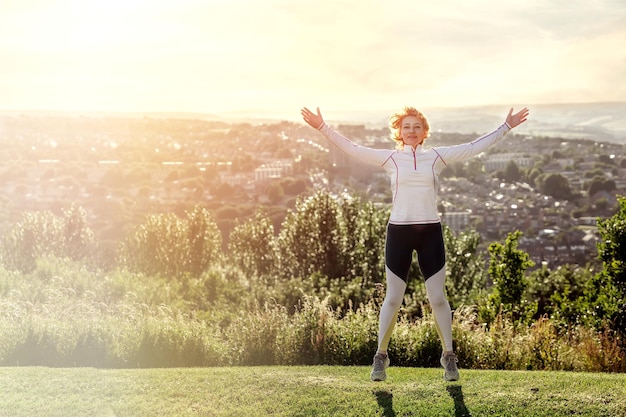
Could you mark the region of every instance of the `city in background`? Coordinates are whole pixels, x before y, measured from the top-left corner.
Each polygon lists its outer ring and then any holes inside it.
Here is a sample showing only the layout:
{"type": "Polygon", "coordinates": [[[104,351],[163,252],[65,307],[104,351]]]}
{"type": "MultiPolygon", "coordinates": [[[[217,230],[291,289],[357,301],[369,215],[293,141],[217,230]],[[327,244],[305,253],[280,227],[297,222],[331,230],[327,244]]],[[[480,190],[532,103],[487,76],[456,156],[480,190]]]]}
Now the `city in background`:
{"type": "MultiPolygon", "coordinates": [[[[1,189],[0,226],[5,231],[27,211],[49,210],[57,214],[75,202],[86,210],[89,225],[111,253],[119,241],[149,213],[174,212],[181,215],[196,204],[209,208],[221,231],[225,246],[230,232],[237,223],[249,219],[261,205],[269,213],[277,233],[287,212],[294,207],[297,198],[320,189],[363,196],[385,206],[391,203],[389,180],[383,171],[361,165],[331,148],[320,134],[297,120],[281,121],[258,115],[246,121],[231,116],[37,113],[5,113],[0,116],[0,185],[1,189]]],[[[584,264],[596,262],[596,217],[609,217],[616,212],[616,196],[626,194],[626,141],[620,115],[623,103],[570,106],[542,106],[530,120],[475,160],[449,166],[440,176],[440,211],[443,222],[456,231],[477,229],[485,246],[515,230],[523,231],[520,245],[538,265],[584,264]]],[[[434,127],[428,146],[448,145],[469,141],[497,126],[502,109],[485,108],[432,113],[431,123],[434,127]]],[[[356,114],[344,116],[346,121],[329,121],[335,128],[361,145],[393,149],[384,117],[356,114]]]]}

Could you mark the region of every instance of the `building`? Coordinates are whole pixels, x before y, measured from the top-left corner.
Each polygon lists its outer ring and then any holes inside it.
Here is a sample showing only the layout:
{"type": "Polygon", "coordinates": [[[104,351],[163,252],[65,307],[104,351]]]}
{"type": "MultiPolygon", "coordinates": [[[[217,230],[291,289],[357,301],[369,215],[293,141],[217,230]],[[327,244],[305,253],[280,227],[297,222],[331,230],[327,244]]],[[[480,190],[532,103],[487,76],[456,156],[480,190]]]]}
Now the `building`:
{"type": "Polygon", "coordinates": [[[453,231],[458,232],[463,230],[467,228],[470,224],[470,220],[471,212],[467,211],[463,212],[447,212],[442,216],[443,223],[450,227],[453,231]]]}
{"type": "Polygon", "coordinates": [[[293,165],[291,161],[280,160],[282,161],[274,161],[268,164],[264,164],[254,170],[255,181],[261,181],[269,179],[280,178],[286,175],[290,175],[293,171],[293,165]]]}
{"type": "Polygon", "coordinates": [[[485,158],[483,162],[485,169],[489,171],[493,171],[504,170],[509,162],[512,161],[516,163],[520,167],[529,167],[534,165],[534,158],[530,157],[517,153],[499,153],[497,154],[492,154],[485,158]]]}

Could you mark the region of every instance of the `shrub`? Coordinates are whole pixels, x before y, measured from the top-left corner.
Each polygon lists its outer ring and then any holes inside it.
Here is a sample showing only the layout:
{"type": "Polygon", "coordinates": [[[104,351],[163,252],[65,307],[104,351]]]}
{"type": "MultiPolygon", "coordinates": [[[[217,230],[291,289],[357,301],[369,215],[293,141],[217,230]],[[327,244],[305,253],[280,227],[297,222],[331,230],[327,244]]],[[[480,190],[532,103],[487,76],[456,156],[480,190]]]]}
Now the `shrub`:
{"type": "Polygon", "coordinates": [[[242,269],[246,274],[261,277],[265,277],[275,270],[274,228],[272,222],[266,214],[261,211],[256,211],[254,217],[235,227],[229,236],[228,251],[230,263],[242,269]]]}
{"type": "Polygon", "coordinates": [[[287,330],[288,316],[284,307],[276,304],[267,303],[261,306],[257,305],[246,314],[238,314],[223,332],[225,342],[229,350],[228,363],[232,365],[273,365],[281,362],[283,351],[286,347],[280,340],[287,330]]]}
{"type": "Polygon", "coordinates": [[[389,346],[389,354],[393,359],[395,364],[399,366],[411,366],[428,367],[439,366],[439,360],[441,356],[441,344],[433,318],[429,316],[413,321],[406,320],[401,317],[396,325],[395,331],[389,346]]]}
{"type": "Polygon", "coordinates": [[[340,365],[371,365],[373,353],[377,348],[378,326],[378,313],[372,302],[367,304],[362,305],[356,310],[348,309],[346,314],[340,319],[336,318],[328,323],[326,327],[327,331],[325,353],[326,363],[340,365]]]}
{"type": "Polygon", "coordinates": [[[327,326],[336,319],[335,314],[328,307],[328,299],[321,300],[315,297],[304,296],[302,303],[291,318],[288,327],[281,333],[277,343],[281,348],[281,363],[288,364],[298,364],[313,365],[325,363],[326,357],[326,348],[327,326]]]}
{"type": "Polygon", "coordinates": [[[210,266],[218,263],[221,253],[221,234],[216,224],[207,210],[197,206],[193,210],[187,211],[185,218],[180,218],[172,213],[147,216],[145,222],[134,230],[122,245],[120,249],[119,260],[121,266],[126,267],[133,271],[144,273],[148,275],[168,277],[172,279],[182,277],[186,275],[198,276],[210,266]]]}
{"type": "Polygon", "coordinates": [[[22,215],[21,221],[16,224],[3,236],[0,254],[2,262],[7,268],[27,272],[34,270],[38,259],[46,256],[67,257],[73,260],[87,260],[93,249],[93,232],[87,227],[85,219],[85,211],[77,205],[72,205],[69,210],[63,210],[63,216],[55,216],[51,211],[27,212],[22,215]]]}
{"type": "Polygon", "coordinates": [[[536,302],[530,302],[523,297],[529,282],[525,276],[525,271],[534,264],[527,253],[522,250],[518,249],[518,242],[521,235],[520,230],[508,234],[504,244],[496,242],[489,245],[488,249],[490,254],[489,269],[489,275],[494,283],[492,290],[485,303],[480,306],[480,319],[489,325],[495,319],[494,314],[500,312],[508,313],[516,321],[527,321],[537,310],[536,302]]]}

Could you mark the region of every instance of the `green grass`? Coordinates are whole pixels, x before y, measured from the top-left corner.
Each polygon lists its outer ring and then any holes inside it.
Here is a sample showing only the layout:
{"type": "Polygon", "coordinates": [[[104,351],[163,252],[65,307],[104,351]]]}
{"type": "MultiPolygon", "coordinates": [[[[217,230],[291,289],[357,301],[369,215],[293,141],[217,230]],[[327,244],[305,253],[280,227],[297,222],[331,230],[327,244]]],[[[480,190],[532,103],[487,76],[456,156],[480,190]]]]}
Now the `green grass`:
{"type": "Polygon", "coordinates": [[[136,369],[53,368],[29,367],[0,368],[0,416],[64,416],[147,416],[361,416],[552,416],[626,416],[626,374],[524,371],[491,371],[463,370],[460,382],[446,383],[441,379],[441,369],[409,368],[389,368],[387,382],[369,382],[369,367],[302,366],[296,367],[243,367],[136,369]]]}

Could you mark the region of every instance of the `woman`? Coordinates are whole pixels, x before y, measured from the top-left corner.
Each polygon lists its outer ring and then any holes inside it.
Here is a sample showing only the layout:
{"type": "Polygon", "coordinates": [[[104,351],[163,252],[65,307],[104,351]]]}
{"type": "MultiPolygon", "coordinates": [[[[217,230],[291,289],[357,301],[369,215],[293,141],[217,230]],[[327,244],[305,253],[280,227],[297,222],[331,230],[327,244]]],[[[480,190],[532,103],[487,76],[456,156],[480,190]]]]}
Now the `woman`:
{"type": "Polygon", "coordinates": [[[413,255],[413,251],[417,251],[418,263],[425,281],[427,295],[442,346],[442,356],[440,362],[444,369],[444,379],[448,381],[458,381],[457,358],[453,350],[451,309],[445,294],[445,254],[441,223],[437,209],[438,177],[443,168],[451,162],[462,161],[477,155],[500,140],[508,131],[526,121],[529,111],[525,108],[514,114],[511,107],[504,123],[495,130],[468,143],[452,146],[425,148],[423,143],[429,136],[430,127],[427,118],[415,108],[408,107],[390,117],[391,136],[397,143],[396,150],[373,149],[357,145],[325,124],[319,107],[315,113],[305,107],[300,111],[305,122],[322,133],[334,146],[363,162],[384,168],[391,178],[392,208],[387,227],[385,256],[387,292],[381,309],[379,321],[378,350],[374,356],[371,378],[374,382],[386,380],[386,369],[390,363],[387,350],[403,299],[413,255]]]}

